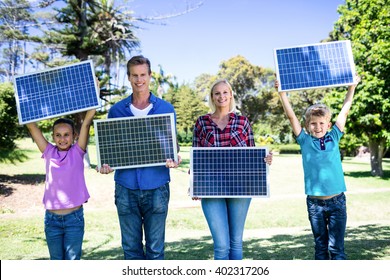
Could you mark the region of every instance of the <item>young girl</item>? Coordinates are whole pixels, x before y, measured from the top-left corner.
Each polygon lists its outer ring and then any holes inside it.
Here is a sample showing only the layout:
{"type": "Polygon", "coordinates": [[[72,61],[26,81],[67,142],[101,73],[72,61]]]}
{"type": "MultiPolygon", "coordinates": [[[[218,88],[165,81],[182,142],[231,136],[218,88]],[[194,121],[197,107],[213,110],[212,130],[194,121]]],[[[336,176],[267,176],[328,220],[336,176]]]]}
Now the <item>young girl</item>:
{"type": "Polygon", "coordinates": [[[46,171],[46,180],[43,201],[46,210],[44,222],[45,226],[45,234],[51,260],[79,260],[81,256],[83,238],[84,234],[84,218],[82,205],[90,198],[85,182],[83,158],[87,147],[89,131],[96,110],[91,110],[86,113],[84,121],[80,130],[78,141],[74,144],[77,134],[72,120],[61,118],[55,121],[53,127],[53,140],[55,145],[48,142],[38,127],[36,123],[29,123],[27,126],[45,161],[46,171]]]}

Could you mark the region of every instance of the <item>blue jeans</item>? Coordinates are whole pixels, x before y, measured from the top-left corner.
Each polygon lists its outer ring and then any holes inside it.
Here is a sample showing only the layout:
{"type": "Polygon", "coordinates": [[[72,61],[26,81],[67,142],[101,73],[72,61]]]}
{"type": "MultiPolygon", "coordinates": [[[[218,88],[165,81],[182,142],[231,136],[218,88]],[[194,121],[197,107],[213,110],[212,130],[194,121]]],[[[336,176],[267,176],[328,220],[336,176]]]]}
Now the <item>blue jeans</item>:
{"type": "Polygon", "coordinates": [[[201,203],[204,214],[211,232],[214,244],[214,260],[241,260],[243,257],[243,234],[245,222],[251,199],[252,198],[202,198],[201,203]]]}
{"type": "Polygon", "coordinates": [[[85,227],[83,207],[73,212],[65,215],[61,215],[55,214],[46,210],[44,221],[46,239],[51,260],[80,260],[82,251],[82,245],[84,234],[84,225],[85,227]]]}
{"type": "Polygon", "coordinates": [[[342,260],[346,259],[346,255],[344,252],[344,239],[346,228],[347,215],[346,208],[346,198],[343,192],[340,194],[327,200],[315,199],[307,197],[307,208],[310,222],[315,241],[315,260],[326,260],[330,259],[335,260],[342,260]]]}
{"type": "Polygon", "coordinates": [[[125,260],[151,260],[153,259],[160,260],[164,259],[165,226],[168,210],[168,206],[170,195],[169,184],[167,183],[159,188],[151,190],[132,190],[124,187],[118,184],[115,185],[115,202],[117,209],[121,232],[122,246],[125,260]],[[143,244],[143,236],[145,236],[145,250],[143,244]]]}

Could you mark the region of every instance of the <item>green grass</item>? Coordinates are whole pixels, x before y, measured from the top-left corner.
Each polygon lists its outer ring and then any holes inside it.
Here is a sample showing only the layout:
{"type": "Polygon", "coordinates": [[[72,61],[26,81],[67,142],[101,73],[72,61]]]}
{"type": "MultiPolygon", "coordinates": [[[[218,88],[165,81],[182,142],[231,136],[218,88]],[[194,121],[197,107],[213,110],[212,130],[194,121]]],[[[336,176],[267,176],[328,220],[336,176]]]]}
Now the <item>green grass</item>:
{"type": "MultiPolygon", "coordinates": [[[[287,155],[275,155],[270,171],[270,198],[253,198],[248,215],[244,236],[244,258],[249,259],[278,260],[313,259],[313,240],[307,217],[303,184],[303,174],[300,155],[287,155]]],[[[345,157],[343,165],[348,190],[347,194],[348,224],[346,236],[346,252],[350,260],[367,260],[390,259],[390,208],[387,203],[390,199],[390,162],[387,158],[383,164],[386,178],[374,178],[370,176],[370,162],[345,157]]],[[[180,153],[183,158],[183,162],[180,168],[172,170],[171,198],[166,230],[166,259],[174,260],[203,259],[213,259],[212,240],[199,201],[192,201],[187,194],[189,179],[187,174],[189,166],[189,147],[183,147],[180,153]]],[[[123,259],[120,241],[120,233],[116,211],[113,199],[113,174],[102,175],[91,169],[86,171],[86,179],[92,197],[85,207],[86,229],[83,248],[83,259],[100,260],[123,259]],[[99,193],[108,198],[104,201],[97,201],[93,199],[99,193]]],[[[23,259],[48,259],[48,254],[43,229],[43,209],[36,214],[15,215],[12,209],[4,209],[1,203],[0,216],[0,259],[18,260],[23,259]]],[[[29,140],[19,141],[20,151],[25,151],[28,159],[20,163],[0,163],[0,179],[9,178],[41,186],[44,179],[44,169],[43,162],[34,144],[29,140]]],[[[12,194],[12,189],[7,189],[6,184],[0,181],[1,197],[12,194]]],[[[89,149],[92,166],[96,165],[96,148],[91,145],[89,149]]]]}

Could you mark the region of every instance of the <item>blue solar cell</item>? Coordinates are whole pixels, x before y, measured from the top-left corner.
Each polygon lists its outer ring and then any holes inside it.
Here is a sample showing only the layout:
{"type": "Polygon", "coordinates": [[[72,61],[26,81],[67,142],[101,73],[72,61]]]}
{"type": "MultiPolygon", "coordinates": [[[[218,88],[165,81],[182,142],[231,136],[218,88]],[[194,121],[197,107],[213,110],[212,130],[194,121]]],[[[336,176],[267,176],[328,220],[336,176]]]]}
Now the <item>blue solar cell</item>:
{"type": "Polygon", "coordinates": [[[338,41],[333,42],[305,45],[281,49],[274,49],[274,57],[277,77],[279,81],[279,91],[297,90],[315,88],[343,86],[355,83],[355,68],[350,41],[338,41]]]}
{"type": "Polygon", "coordinates": [[[268,165],[263,161],[267,153],[267,148],[261,147],[223,147],[209,148],[193,147],[190,152],[190,172],[191,178],[190,195],[193,197],[269,197],[268,165]]]}
{"type": "Polygon", "coordinates": [[[17,105],[19,123],[23,124],[84,111],[100,107],[99,93],[96,84],[94,71],[92,61],[85,61],[70,65],[52,68],[45,70],[16,76],[14,80],[15,93],[15,97],[17,105]]]}
{"type": "Polygon", "coordinates": [[[100,120],[94,120],[95,138],[98,161],[98,167],[100,168],[102,164],[108,164],[111,168],[116,169],[131,168],[153,166],[162,166],[166,164],[166,159],[173,159],[178,161],[176,136],[174,120],[174,113],[164,114],[150,115],[142,117],[136,117],[116,118],[100,120]]]}

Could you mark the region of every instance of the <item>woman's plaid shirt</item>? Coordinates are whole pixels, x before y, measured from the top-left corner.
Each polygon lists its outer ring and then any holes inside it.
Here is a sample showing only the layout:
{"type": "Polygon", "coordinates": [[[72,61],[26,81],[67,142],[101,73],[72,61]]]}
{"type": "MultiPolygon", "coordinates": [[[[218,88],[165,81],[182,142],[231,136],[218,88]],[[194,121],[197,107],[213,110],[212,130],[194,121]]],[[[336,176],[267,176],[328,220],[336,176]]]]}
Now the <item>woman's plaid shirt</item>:
{"type": "Polygon", "coordinates": [[[198,118],[194,127],[193,140],[193,147],[231,147],[240,146],[244,147],[249,146],[255,146],[254,138],[253,134],[248,118],[244,116],[239,116],[234,113],[229,113],[229,121],[226,127],[222,130],[218,127],[216,123],[211,119],[211,114],[208,114],[201,116],[198,118]]]}

